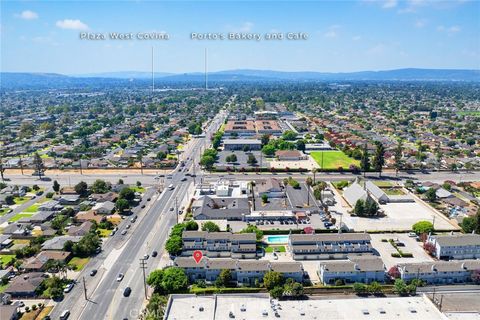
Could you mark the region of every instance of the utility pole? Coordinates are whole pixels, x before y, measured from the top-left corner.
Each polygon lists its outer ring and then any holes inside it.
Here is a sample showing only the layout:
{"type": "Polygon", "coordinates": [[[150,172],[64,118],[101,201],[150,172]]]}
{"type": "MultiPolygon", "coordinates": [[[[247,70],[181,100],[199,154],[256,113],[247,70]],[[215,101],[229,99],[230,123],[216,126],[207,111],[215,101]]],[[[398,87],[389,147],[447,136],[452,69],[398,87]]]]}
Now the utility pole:
{"type": "Polygon", "coordinates": [[[23,166],[23,162],[22,157],[20,154],[20,158],[19,165],[20,163],[21,174],[24,175],[23,169],[24,171],[23,166]]]}
{"type": "Polygon", "coordinates": [[[79,158],[79,162],[80,174],[83,175],[82,168],[82,163],[81,158],[79,158]]]}
{"type": "Polygon", "coordinates": [[[85,281],[85,277],[83,277],[83,281],[84,295],[85,300],[88,300],[87,295],[87,291],[85,281]]]}
{"type": "Polygon", "coordinates": [[[178,212],[178,211],[177,196],[176,198],[175,196],[175,207],[176,221],[177,225],[179,223],[178,212]]]}
{"type": "Polygon", "coordinates": [[[145,271],[147,267],[146,266],[146,262],[145,260],[141,258],[140,261],[140,268],[141,268],[143,272],[143,276],[145,299],[147,299],[147,291],[146,276],[145,271]]]}

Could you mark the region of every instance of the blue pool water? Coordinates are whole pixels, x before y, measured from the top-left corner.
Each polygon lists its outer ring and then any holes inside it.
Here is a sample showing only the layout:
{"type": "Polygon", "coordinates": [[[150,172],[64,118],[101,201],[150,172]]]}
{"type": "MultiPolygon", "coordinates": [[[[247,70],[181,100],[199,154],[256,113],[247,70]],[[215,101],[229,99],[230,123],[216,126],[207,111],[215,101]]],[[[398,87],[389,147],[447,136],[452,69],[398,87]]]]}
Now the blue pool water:
{"type": "Polygon", "coordinates": [[[288,240],[289,236],[287,235],[276,235],[274,236],[267,236],[267,242],[270,243],[274,243],[278,244],[283,243],[288,243],[288,240]]]}

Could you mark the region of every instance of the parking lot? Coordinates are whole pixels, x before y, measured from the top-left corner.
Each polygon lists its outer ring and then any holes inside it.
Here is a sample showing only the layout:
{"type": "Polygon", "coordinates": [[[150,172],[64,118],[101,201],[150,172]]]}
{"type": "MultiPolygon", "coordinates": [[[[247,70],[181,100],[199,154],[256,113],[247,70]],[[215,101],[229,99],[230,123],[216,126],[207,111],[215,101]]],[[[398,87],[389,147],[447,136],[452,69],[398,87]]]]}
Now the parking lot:
{"type": "Polygon", "coordinates": [[[258,167],[270,167],[269,161],[265,157],[265,156],[261,154],[261,151],[250,151],[246,152],[242,151],[219,151],[218,154],[218,158],[216,164],[215,162],[215,167],[220,168],[224,168],[229,167],[238,169],[243,167],[247,168],[248,167],[252,167],[247,163],[248,158],[248,154],[252,154],[256,157],[258,167]],[[233,155],[234,153],[238,160],[230,163],[226,161],[227,156],[233,155]]]}
{"type": "Polygon", "coordinates": [[[429,262],[434,260],[422,249],[422,243],[418,241],[413,237],[409,237],[408,233],[399,233],[397,234],[371,234],[371,243],[374,249],[376,249],[380,255],[387,269],[395,265],[403,263],[429,262]],[[390,255],[393,253],[397,253],[397,251],[390,242],[382,242],[382,239],[392,239],[401,245],[398,247],[405,253],[413,253],[413,258],[395,258],[390,255]]]}

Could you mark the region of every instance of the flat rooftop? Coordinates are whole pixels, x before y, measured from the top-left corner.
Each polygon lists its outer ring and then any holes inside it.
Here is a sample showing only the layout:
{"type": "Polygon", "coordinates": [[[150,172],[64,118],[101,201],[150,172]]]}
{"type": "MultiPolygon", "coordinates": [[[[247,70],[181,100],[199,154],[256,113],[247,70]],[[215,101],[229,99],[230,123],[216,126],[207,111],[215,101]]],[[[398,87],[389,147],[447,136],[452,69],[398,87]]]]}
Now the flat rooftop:
{"type": "Polygon", "coordinates": [[[201,320],[229,320],[231,311],[236,320],[273,319],[323,319],[336,320],[369,319],[381,320],[402,319],[409,320],[413,319],[430,320],[449,319],[439,311],[428,298],[422,296],[410,297],[372,298],[335,299],[319,300],[279,301],[271,300],[267,294],[225,294],[223,295],[197,297],[193,295],[172,295],[167,308],[165,319],[170,320],[190,319],[201,320]],[[277,311],[279,316],[274,316],[277,311]]]}

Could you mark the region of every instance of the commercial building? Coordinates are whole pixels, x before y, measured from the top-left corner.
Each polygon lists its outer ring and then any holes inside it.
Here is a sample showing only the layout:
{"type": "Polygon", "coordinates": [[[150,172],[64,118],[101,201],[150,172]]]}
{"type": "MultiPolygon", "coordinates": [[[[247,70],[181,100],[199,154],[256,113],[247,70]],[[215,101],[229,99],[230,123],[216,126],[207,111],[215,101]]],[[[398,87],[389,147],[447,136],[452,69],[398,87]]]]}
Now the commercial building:
{"type": "Polygon", "coordinates": [[[371,245],[371,238],[369,234],[365,233],[337,233],[333,234],[293,234],[289,236],[288,244],[288,248],[295,260],[317,260],[340,259],[347,259],[349,254],[360,254],[369,253],[373,254],[373,249],[371,245]]]}
{"type": "Polygon", "coordinates": [[[345,283],[354,283],[356,282],[368,284],[375,281],[380,283],[385,281],[385,266],[381,258],[376,256],[349,256],[349,260],[335,261],[326,261],[320,262],[318,273],[319,277],[323,284],[335,284],[336,280],[341,280],[345,283]]]}
{"type": "Polygon", "coordinates": [[[228,257],[245,259],[246,258],[257,258],[256,241],[256,233],[249,233],[235,234],[228,232],[217,232],[195,231],[184,231],[182,234],[183,245],[182,256],[192,256],[194,251],[199,250],[207,257],[228,257]]]}
{"type": "Polygon", "coordinates": [[[261,141],[257,139],[224,139],[223,143],[224,147],[224,150],[230,151],[241,150],[261,150],[262,146],[261,141]]]}
{"type": "Polygon", "coordinates": [[[448,260],[453,259],[476,259],[480,258],[480,235],[474,234],[456,234],[454,235],[430,235],[427,240],[427,242],[432,244],[436,247],[433,253],[438,259],[444,259],[448,260]]]}
{"type": "Polygon", "coordinates": [[[164,320],[173,320],[194,319],[198,320],[241,319],[263,319],[267,320],[280,319],[302,319],[309,320],[318,319],[341,320],[363,319],[430,320],[447,320],[448,318],[438,310],[434,304],[425,296],[404,297],[331,299],[287,300],[279,302],[275,300],[271,300],[269,294],[228,294],[205,296],[199,296],[191,294],[185,295],[174,294],[170,296],[164,315],[164,320]]]}

